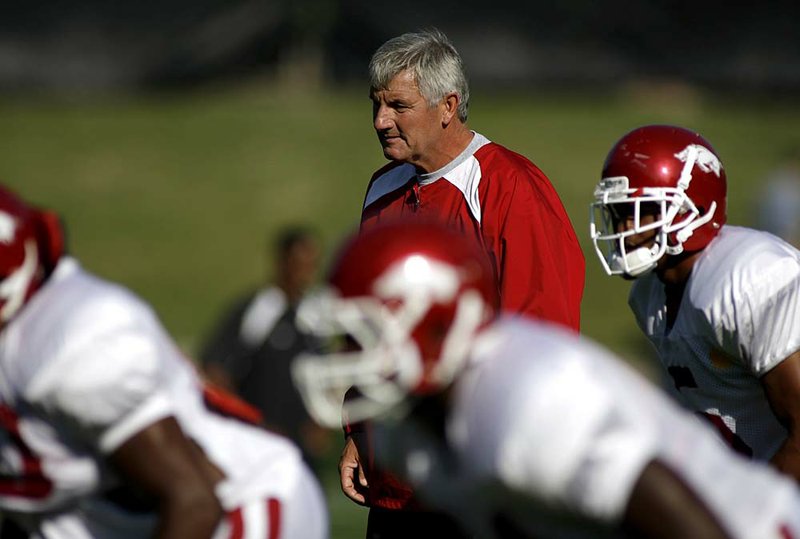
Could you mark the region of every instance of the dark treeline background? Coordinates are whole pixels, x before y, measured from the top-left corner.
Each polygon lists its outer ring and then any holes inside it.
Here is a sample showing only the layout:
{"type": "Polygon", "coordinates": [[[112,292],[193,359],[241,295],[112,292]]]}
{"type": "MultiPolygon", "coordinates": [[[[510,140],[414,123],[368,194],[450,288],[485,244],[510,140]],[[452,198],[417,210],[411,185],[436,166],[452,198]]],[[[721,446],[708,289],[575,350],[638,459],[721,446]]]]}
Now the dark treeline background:
{"type": "Polygon", "coordinates": [[[464,55],[473,84],[480,88],[503,88],[536,85],[591,87],[600,92],[604,86],[653,81],[686,83],[736,93],[796,94],[800,84],[800,3],[788,1],[754,2],[639,0],[532,2],[453,0],[438,2],[410,0],[401,3],[382,0],[141,0],[5,0],[0,8],[0,91],[90,92],[123,89],[158,89],[240,77],[276,77],[326,86],[362,82],[368,57],[383,40],[403,32],[434,25],[448,33],[464,55]]]}

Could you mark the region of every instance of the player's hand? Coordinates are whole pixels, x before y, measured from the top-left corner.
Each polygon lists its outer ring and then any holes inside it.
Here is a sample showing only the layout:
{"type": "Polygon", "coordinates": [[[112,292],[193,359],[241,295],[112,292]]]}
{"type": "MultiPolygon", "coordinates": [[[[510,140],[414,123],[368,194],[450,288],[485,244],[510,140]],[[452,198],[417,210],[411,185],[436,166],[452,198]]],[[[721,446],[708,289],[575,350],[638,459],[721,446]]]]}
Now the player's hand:
{"type": "Polygon", "coordinates": [[[352,436],[348,436],[339,462],[339,468],[341,487],[344,494],[353,501],[360,505],[366,505],[366,499],[364,493],[368,485],[360,460],[358,450],[352,436]]]}

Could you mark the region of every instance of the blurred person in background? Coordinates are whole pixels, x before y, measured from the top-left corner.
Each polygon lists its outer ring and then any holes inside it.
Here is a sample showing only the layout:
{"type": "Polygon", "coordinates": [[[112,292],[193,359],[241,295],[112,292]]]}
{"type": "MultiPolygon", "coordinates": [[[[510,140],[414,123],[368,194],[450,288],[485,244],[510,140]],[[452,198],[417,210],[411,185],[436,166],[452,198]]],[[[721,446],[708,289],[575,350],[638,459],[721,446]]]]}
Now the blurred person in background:
{"type": "Polygon", "coordinates": [[[786,242],[767,232],[726,224],[727,178],[721,161],[710,143],[696,132],[676,126],[654,125],[637,128],[622,137],[609,152],[595,193],[590,234],[605,272],[633,280],[628,301],[639,327],[654,346],[669,382],[668,389],[680,402],[713,424],[731,447],[750,458],[771,462],[775,467],[800,481],[800,252],[786,242]]]}
{"type": "Polygon", "coordinates": [[[34,536],[47,539],[203,538],[208,539],[281,537],[322,539],[328,536],[327,512],[319,485],[294,444],[251,424],[250,408],[227,394],[204,387],[195,369],[164,330],[151,308],[128,290],[90,274],[65,252],[61,223],[53,213],[32,207],[0,186],[0,432],[0,512],[34,536]]]}
{"type": "MultiPolygon", "coordinates": [[[[554,187],[544,173],[529,160],[468,128],[469,87],[461,58],[454,46],[443,33],[436,29],[400,35],[386,42],[374,53],[369,66],[373,125],[388,163],[371,177],[363,205],[361,229],[366,231],[388,219],[433,220],[444,222],[479,242],[492,269],[502,308],[511,313],[549,320],[577,332],[580,326],[580,304],[583,292],[585,263],[573,226],[554,187]]],[[[419,533],[455,537],[446,517],[423,510],[414,498],[411,489],[380,469],[365,470],[372,457],[367,434],[370,427],[351,415],[345,423],[346,440],[339,466],[342,490],[352,501],[370,506],[367,535],[371,538],[405,537],[419,533]]]]}
{"type": "Polygon", "coordinates": [[[780,165],[770,172],[764,180],[758,208],[756,227],[771,233],[787,241],[796,247],[800,247],[800,146],[790,149],[786,152],[780,165]]]}
{"type": "MultiPolygon", "coordinates": [[[[473,238],[433,224],[403,222],[374,227],[344,243],[329,274],[329,293],[309,318],[323,335],[352,345],[321,355],[304,355],[296,360],[294,373],[313,415],[326,425],[337,427],[341,411],[338,394],[352,384],[362,397],[344,402],[345,412],[380,418],[373,432],[379,461],[409,482],[423,501],[455,516],[468,537],[591,537],[787,539],[800,536],[800,491],[792,481],[764,465],[751,462],[727,448],[709,425],[676,404],[620,359],[568,329],[548,322],[499,314],[494,273],[473,238]]],[[[416,537],[452,537],[421,528],[416,537]]]]}
{"type": "Polygon", "coordinates": [[[321,428],[309,417],[290,375],[290,362],[298,353],[318,348],[322,344],[311,336],[298,329],[295,319],[296,310],[301,301],[310,299],[309,293],[318,277],[320,248],[316,234],[307,226],[293,225],[282,228],[267,244],[266,256],[273,273],[261,288],[249,292],[225,312],[213,330],[200,355],[207,378],[212,382],[237,394],[260,411],[266,426],[287,436],[300,446],[307,461],[316,468],[332,446],[331,432],[321,428]]]}

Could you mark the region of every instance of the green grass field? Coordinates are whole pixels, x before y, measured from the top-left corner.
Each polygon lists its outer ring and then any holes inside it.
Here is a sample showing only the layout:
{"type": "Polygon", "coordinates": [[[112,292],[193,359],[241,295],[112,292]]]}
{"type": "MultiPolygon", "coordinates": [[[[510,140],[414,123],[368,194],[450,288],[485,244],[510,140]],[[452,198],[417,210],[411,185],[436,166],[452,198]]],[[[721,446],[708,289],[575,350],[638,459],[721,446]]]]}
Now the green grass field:
{"type": "MultiPolygon", "coordinates": [[[[75,102],[29,99],[0,100],[0,179],[32,201],[60,210],[68,225],[71,249],[90,270],[127,285],[152,303],[181,346],[192,355],[217,314],[233,296],[261,281],[266,263],[262,248],[268,235],[284,223],[303,221],[316,225],[330,253],[337,240],[356,227],[365,185],[372,171],[384,162],[371,126],[371,107],[365,90],[321,94],[289,91],[251,85],[192,94],[75,102]]],[[[685,92],[675,93],[640,89],[594,98],[578,95],[491,95],[478,93],[472,100],[470,126],[492,139],[530,157],[548,174],[561,195],[581,240],[588,263],[582,330],[645,369],[647,352],[626,308],[627,283],[604,276],[587,239],[588,205],[607,150],[624,132],[643,123],[676,123],[699,130],[714,144],[725,165],[729,182],[729,222],[751,225],[761,180],[789,144],[800,146],[800,108],[794,103],[736,100],[685,92]]],[[[333,461],[328,486],[335,539],[361,536],[366,512],[339,496],[333,461]]]]}

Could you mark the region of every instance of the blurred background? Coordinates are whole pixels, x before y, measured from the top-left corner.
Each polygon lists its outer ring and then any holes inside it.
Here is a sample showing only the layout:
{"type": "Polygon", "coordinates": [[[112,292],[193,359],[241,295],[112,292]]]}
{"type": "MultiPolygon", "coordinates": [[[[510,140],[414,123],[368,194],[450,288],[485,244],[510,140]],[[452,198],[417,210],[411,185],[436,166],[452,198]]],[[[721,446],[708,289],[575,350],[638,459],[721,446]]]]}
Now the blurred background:
{"type": "MultiPolygon", "coordinates": [[[[565,204],[581,239],[587,261],[587,285],[583,307],[583,330],[649,373],[649,353],[626,307],[627,282],[605,276],[588,241],[588,205],[606,153],[621,135],[642,123],[676,123],[699,131],[712,142],[726,167],[729,181],[729,223],[759,226],[759,215],[778,215],[761,209],[770,179],[789,156],[800,156],[800,3],[778,1],[753,3],[661,1],[459,2],[316,0],[187,0],[133,1],[5,0],[0,10],[0,179],[31,201],[59,210],[67,222],[71,249],[91,271],[125,284],[151,303],[186,353],[195,357],[207,333],[233,297],[262,283],[270,266],[264,255],[264,240],[287,223],[305,222],[319,231],[325,261],[340,238],[356,228],[367,179],[384,161],[373,132],[366,76],[368,57],[386,38],[432,25],[446,31],[463,56],[473,89],[469,125],[489,138],[531,158],[549,175],[565,204]]],[[[325,480],[332,508],[333,538],[362,537],[366,513],[339,495],[335,466],[339,447],[336,441],[325,480]]],[[[788,207],[780,214],[795,220],[800,208],[788,207]]]]}

